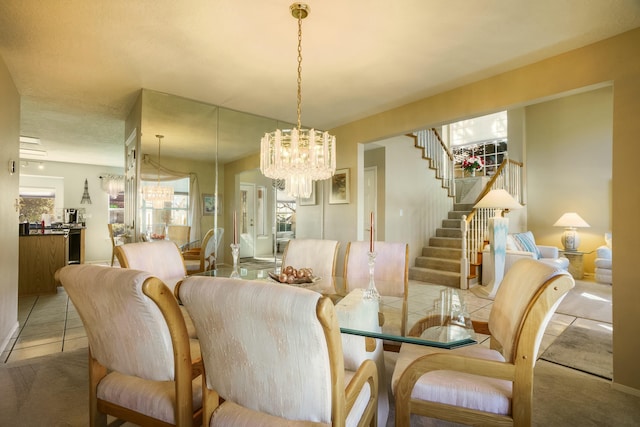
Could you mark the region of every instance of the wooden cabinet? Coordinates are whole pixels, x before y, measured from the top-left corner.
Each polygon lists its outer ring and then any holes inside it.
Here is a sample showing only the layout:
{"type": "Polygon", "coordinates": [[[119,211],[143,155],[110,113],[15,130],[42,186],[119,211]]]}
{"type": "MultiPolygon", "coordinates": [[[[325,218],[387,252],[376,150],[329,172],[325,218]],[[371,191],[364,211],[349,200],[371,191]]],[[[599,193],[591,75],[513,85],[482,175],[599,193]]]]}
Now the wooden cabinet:
{"type": "MultiPolygon", "coordinates": [[[[69,263],[69,235],[61,233],[50,233],[48,234],[37,234],[19,237],[19,283],[18,292],[20,296],[55,293],[57,284],[54,277],[57,270],[69,263]]],[[[80,252],[84,255],[84,228],[80,233],[80,252]]],[[[80,262],[84,262],[83,255],[80,262]]]]}

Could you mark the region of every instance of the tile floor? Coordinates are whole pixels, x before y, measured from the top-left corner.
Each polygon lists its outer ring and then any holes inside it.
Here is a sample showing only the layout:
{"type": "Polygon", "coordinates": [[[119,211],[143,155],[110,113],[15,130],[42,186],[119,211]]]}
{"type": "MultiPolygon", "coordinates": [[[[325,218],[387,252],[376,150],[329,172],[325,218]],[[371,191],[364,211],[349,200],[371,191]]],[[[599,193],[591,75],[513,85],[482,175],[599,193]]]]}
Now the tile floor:
{"type": "MultiPolygon", "coordinates": [[[[81,320],[63,288],[59,286],[57,294],[31,297],[19,297],[18,312],[19,327],[4,351],[0,355],[2,363],[11,362],[54,353],[87,347],[87,338],[81,320]]],[[[408,315],[410,319],[418,319],[425,315],[426,310],[431,309],[441,290],[445,287],[410,280],[408,315]]],[[[493,301],[478,297],[469,290],[461,291],[469,313],[474,320],[487,320],[493,301]]],[[[576,320],[576,317],[556,313],[547,328],[540,350],[540,355],[566,327],[576,320]]],[[[479,341],[487,337],[478,337],[479,341]]]]}

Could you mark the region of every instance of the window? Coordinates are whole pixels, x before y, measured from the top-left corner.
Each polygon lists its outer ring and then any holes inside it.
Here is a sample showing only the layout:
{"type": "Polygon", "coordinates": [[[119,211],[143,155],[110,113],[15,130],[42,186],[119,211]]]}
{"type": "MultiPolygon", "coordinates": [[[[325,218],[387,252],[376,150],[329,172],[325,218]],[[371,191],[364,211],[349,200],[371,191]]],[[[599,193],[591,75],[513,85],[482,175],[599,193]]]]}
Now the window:
{"type": "Polygon", "coordinates": [[[454,156],[457,176],[464,176],[461,166],[462,161],[468,157],[475,156],[480,157],[484,162],[485,167],[478,174],[492,176],[504,159],[507,149],[507,111],[497,113],[453,123],[447,126],[443,130],[449,140],[451,149],[454,156]]]}
{"type": "Polygon", "coordinates": [[[282,190],[278,189],[277,193],[276,210],[276,232],[291,232],[295,233],[296,211],[296,200],[291,198],[282,190]]]}
{"type": "MultiPolygon", "coordinates": [[[[189,178],[184,178],[176,180],[163,182],[162,185],[170,186],[174,188],[174,195],[171,203],[165,203],[164,208],[154,208],[151,202],[147,202],[141,198],[141,209],[142,213],[141,218],[140,231],[154,238],[164,238],[165,234],[165,229],[167,225],[188,225],[189,211],[189,178]]],[[[156,181],[143,181],[141,186],[150,185],[156,185],[156,181]]]]}
{"type": "Polygon", "coordinates": [[[40,223],[42,220],[42,215],[50,215],[55,218],[55,189],[39,188],[23,188],[21,187],[19,191],[20,195],[19,205],[20,203],[20,222],[40,223]]]}
{"type": "Polygon", "coordinates": [[[118,193],[115,197],[111,195],[108,195],[109,199],[108,218],[109,223],[114,224],[124,224],[124,191],[118,193]]]}

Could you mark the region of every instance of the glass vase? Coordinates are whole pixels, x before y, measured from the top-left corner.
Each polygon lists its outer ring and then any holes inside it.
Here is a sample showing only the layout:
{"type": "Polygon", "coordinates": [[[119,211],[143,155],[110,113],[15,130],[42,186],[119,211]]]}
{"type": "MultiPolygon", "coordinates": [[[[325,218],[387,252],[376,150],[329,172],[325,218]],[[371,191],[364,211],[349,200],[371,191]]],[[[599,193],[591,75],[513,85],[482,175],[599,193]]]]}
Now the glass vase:
{"type": "Polygon", "coordinates": [[[238,261],[240,245],[232,243],[230,246],[231,246],[233,261],[233,270],[229,277],[235,279],[240,279],[240,277],[238,265],[238,261]]]}
{"type": "Polygon", "coordinates": [[[368,300],[380,300],[380,295],[375,285],[374,275],[375,265],[375,260],[377,253],[375,252],[368,252],[369,281],[368,286],[363,295],[363,299],[368,300]]]}

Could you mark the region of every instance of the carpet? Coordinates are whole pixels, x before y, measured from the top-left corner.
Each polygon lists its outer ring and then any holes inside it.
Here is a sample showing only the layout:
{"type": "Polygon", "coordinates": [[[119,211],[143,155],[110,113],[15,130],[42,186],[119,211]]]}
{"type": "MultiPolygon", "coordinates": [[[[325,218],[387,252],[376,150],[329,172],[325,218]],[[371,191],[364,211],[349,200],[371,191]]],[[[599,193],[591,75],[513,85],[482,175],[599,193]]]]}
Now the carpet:
{"type": "Polygon", "coordinates": [[[88,361],[87,348],[66,352],[58,353],[52,356],[44,356],[0,365],[0,426],[53,426],[57,427],[68,426],[89,426],[88,371],[88,361]]]}
{"type": "Polygon", "coordinates": [[[583,319],[578,319],[569,326],[560,336],[556,338],[540,358],[550,362],[611,380],[612,376],[612,330],[610,324],[583,319]]]}
{"type": "Polygon", "coordinates": [[[556,310],[557,313],[604,322],[612,323],[612,307],[611,286],[587,281],[576,280],[576,286],[570,290],[556,310]]]}

